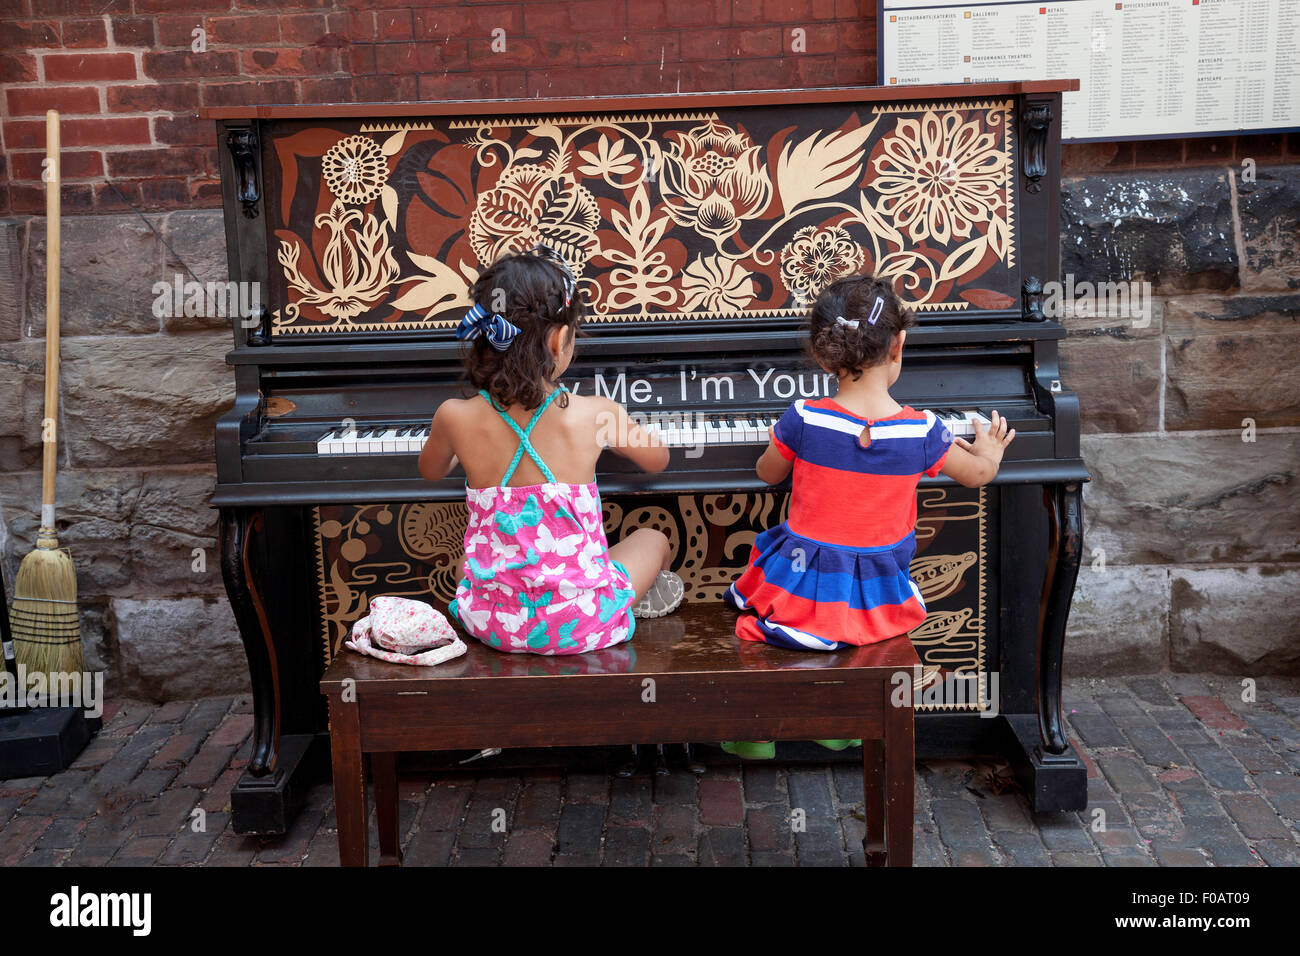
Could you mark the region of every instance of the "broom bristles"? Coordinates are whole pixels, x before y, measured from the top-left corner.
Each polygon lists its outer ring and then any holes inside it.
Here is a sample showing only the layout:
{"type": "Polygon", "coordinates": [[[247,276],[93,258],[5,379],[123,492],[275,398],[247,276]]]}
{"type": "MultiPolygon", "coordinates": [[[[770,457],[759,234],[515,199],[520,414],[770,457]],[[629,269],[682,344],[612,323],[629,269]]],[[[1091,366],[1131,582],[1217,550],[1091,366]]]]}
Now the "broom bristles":
{"type": "Polygon", "coordinates": [[[69,552],[38,539],[37,548],[23,558],[14,583],[14,597],[10,611],[16,663],[24,665],[28,673],[64,674],[85,672],[85,663],[80,636],[75,567],[69,552]]]}

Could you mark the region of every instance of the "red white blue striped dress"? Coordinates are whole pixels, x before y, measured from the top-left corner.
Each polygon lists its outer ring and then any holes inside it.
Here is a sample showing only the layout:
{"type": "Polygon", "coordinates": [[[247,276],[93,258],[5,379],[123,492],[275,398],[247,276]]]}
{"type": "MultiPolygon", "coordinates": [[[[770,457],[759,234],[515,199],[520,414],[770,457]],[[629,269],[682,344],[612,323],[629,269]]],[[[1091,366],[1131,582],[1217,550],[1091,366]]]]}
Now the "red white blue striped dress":
{"type": "Polygon", "coordinates": [[[757,536],[747,568],[726,593],[727,601],[743,612],[735,624],[738,638],[790,648],[827,651],[884,640],[910,631],[925,619],[926,608],[908,570],[915,551],[916,490],[921,474],[937,476],[952,445],[952,434],[932,412],[905,407],[893,416],[868,422],[829,399],[795,401],[774,427],[774,445],[793,464],[793,491],[787,521],[757,536]],[[859,434],[869,423],[871,442],[865,449],[859,442],[859,434]]]}

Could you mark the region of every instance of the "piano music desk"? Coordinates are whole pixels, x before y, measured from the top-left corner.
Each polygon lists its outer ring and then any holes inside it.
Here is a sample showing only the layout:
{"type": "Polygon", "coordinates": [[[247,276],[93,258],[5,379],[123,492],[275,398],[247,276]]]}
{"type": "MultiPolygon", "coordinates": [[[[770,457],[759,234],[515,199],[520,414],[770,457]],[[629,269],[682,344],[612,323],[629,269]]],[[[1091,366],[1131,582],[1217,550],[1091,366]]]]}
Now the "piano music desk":
{"type": "Polygon", "coordinates": [[[363,754],[369,754],[378,816],[380,865],[400,865],[396,773],[396,752],[507,747],[608,745],[667,741],[862,738],[867,825],[864,848],[868,865],[911,866],[914,748],[911,669],[920,663],[907,636],[831,654],[790,651],[735,639],[734,612],[722,605],[689,605],[662,619],[638,621],[632,642],[602,651],[563,657],[499,653],[469,637],[466,655],[433,668],[392,664],[345,650],[327,667],[319,686],[327,697],[340,857],[343,866],[367,866],[367,802],[363,754]],[[903,706],[890,705],[899,686],[906,688],[903,706]]]}

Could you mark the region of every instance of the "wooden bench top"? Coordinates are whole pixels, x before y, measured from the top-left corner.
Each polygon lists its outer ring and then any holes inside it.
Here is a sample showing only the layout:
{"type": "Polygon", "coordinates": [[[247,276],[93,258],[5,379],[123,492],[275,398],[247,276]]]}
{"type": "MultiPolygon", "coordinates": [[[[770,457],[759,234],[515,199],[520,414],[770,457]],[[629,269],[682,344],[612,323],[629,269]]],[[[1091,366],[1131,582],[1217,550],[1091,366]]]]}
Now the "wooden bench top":
{"type": "Polygon", "coordinates": [[[896,670],[910,668],[919,663],[911,643],[905,638],[829,653],[788,650],[736,639],[734,629],[735,612],[721,604],[696,604],[662,618],[638,620],[632,641],[605,650],[562,656],[499,652],[460,632],[469,647],[465,655],[433,667],[392,664],[345,649],[327,667],[320,684],[323,694],[337,694],[346,678],[365,683],[368,693],[412,693],[432,684],[497,681],[536,677],[558,677],[696,675],[705,680],[769,672],[799,672],[812,681],[832,670],[842,677],[845,670],[896,670]]]}

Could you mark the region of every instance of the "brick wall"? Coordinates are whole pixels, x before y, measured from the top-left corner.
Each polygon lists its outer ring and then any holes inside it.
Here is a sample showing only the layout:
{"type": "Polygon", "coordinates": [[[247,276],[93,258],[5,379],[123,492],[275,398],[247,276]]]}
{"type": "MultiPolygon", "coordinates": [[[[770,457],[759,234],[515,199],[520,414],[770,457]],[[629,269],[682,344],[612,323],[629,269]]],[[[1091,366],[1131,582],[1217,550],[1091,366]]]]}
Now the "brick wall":
{"type": "MultiPolygon", "coordinates": [[[[875,0],[603,0],[437,3],[383,0],[1,0],[0,79],[6,90],[0,106],[0,214],[39,214],[44,210],[40,174],[44,145],[43,112],[54,107],[63,114],[64,207],[67,213],[148,210],[218,206],[219,190],[212,127],[193,116],[199,106],[297,102],[429,100],[810,87],[875,83],[876,70],[875,0]],[[205,30],[206,51],[192,52],[195,29],[205,30]],[[505,30],[505,51],[491,51],[495,29],[505,30]],[[807,52],[791,52],[799,28],[807,52]]],[[[1261,164],[1300,158],[1298,137],[1247,136],[1071,147],[1065,159],[1066,171],[1163,167],[1239,161],[1248,155],[1261,164]]]]}

